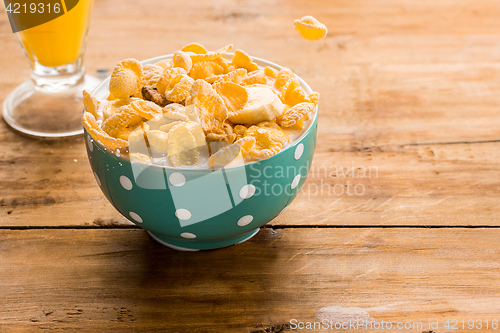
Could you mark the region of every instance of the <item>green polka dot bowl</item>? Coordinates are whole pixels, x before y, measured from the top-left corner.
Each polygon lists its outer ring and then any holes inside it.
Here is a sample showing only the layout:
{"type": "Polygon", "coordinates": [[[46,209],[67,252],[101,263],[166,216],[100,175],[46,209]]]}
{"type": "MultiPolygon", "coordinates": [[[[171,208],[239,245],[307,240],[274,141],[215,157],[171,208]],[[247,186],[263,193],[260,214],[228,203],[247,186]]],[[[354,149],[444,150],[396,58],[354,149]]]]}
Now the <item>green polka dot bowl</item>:
{"type": "MultiPolygon", "coordinates": [[[[244,242],[256,234],[261,227],[281,214],[291,203],[299,192],[307,177],[314,153],[317,136],[317,107],[302,131],[277,154],[267,159],[220,169],[190,169],[132,163],[128,158],[108,150],[98,142],[92,139],[86,130],[84,134],[88,156],[95,180],[110,203],[126,218],[147,231],[153,239],[162,244],[177,250],[191,251],[220,248],[244,242]]],[[[92,92],[101,100],[106,100],[108,93],[109,76],[92,92]]],[[[252,58],[261,67],[270,66],[279,70],[280,66],[258,58],[252,58]]],[[[173,56],[169,55],[145,60],[142,64],[151,64],[173,56]]],[[[301,78],[297,77],[307,95],[313,92],[301,78]]]]}

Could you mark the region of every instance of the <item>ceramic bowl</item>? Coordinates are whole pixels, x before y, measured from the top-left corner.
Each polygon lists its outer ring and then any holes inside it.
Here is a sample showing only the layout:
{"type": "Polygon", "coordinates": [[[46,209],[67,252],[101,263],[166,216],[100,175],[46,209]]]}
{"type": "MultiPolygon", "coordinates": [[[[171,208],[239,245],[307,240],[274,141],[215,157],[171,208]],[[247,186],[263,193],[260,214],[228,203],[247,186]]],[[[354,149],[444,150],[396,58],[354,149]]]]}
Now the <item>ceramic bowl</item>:
{"type": "MultiPolygon", "coordinates": [[[[84,133],[88,156],[95,178],[103,193],[112,205],[125,217],[148,232],[152,238],[164,245],[180,250],[214,249],[240,243],[254,236],[262,226],[277,217],[296,197],[305,181],[311,164],[316,143],[318,110],[317,108],[299,138],[289,144],[281,152],[270,158],[234,167],[215,170],[206,169],[198,170],[137,164],[107,150],[100,144],[92,139],[88,133],[84,133]]],[[[101,100],[108,96],[109,76],[92,92],[101,100]]],[[[270,66],[280,70],[280,66],[258,58],[252,58],[261,67],[270,66]]],[[[169,55],[142,61],[143,66],[173,56],[169,55]]],[[[312,90],[302,79],[298,78],[306,93],[310,94],[312,90]]]]}

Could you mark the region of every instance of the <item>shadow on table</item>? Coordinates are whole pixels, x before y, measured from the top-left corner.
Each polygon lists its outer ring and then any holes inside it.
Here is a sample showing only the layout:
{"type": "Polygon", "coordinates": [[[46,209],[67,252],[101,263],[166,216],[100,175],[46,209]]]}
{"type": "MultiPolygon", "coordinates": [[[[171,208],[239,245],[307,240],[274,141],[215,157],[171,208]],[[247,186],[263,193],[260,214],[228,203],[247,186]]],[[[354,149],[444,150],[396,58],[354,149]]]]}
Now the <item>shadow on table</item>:
{"type": "Polygon", "coordinates": [[[269,310],[281,305],[287,287],[282,285],[284,272],[280,272],[285,257],[290,255],[277,242],[282,236],[282,231],[265,228],[250,240],[244,243],[222,249],[193,252],[179,252],[154,242],[145,232],[134,230],[134,251],[122,253],[120,266],[116,266],[116,257],[107,261],[112,265],[103,265],[95,273],[101,276],[103,299],[119,296],[126,309],[130,309],[135,318],[157,323],[162,322],[173,330],[178,324],[183,327],[187,324],[208,329],[205,325],[214,325],[218,321],[225,326],[230,325],[237,327],[253,327],[258,323],[255,318],[261,318],[261,322],[266,324],[271,320],[269,310]]]}

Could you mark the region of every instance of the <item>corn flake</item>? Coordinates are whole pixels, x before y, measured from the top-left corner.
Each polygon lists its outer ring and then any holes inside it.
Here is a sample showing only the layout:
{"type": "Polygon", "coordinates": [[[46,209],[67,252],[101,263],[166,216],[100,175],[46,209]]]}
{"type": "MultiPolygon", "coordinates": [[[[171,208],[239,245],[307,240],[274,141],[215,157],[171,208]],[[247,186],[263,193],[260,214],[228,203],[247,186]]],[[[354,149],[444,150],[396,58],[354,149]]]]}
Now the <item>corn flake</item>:
{"type": "Polygon", "coordinates": [[[234,45],[230,44],[214,52],[212,52],[205,54],[192,54],[190,55],[193,62],[202,61],[212,61],[221,57],[230,50],[231,50],[233,46],[234,45]]]}
{"type": "Polygon", "coordinates": [[[193,64],[193,62],[190,56],[186,53],[182,51],[176,51],[173,56],[173,67],[176,68],[183,68],[186,72],[190,71],[193,64]]]}
{"type": "Polygon", "coordinates": [[[186,100],[186,99],[190,98],[190,93],[191,87],[194,83],[194,79],[185,74],[184,75],[180,75],[174,79],[172,81],[167,89],[170,89],[164,93],[167,100],[171,101],[175,103],[179,103],[186,100]]]}
{"type": "Polygon", "coordinates": [[[219,149],[218,151],[211,155],[209,163],[210,167],[220,167],[225,166],[233,162],[237,159],[242,159],[242,155],[240,150],[240,146],[236,144],[231,144],[226,146],[219,149]]]}
{"type": "Polygon", "coordinates": [[[299,86],[292,90],[286,97],[286,103],[290,106],[294,106],[297,104],[304,102],[308,102],[309,100],[306,96],[306,95],[303,89],[299,86]]]}
{"type": "Polygon", "coordinates": [[[205,133],[216,132],[214,133],[220,132],[222,125],[227,118],[228,114],[228,111],[221,97],[218,95],[216,90],[208,83],[203,80],[196,80],[191,89],[191,94],[192,102],[196,109],[200,123],[205,133]]]}
{"type": "Polygon", "coordinates": [[[173,103],[168,105],[163,108],[163,116],[170,119],[174,120],[189,121],[190,119],[188,115],[186,113],[186,108],[182,105],[177,103],[173,103]]]}
{"type": "Polygon", "coordinates": [[[320,95],[318,92],[314,92],[312,93],[308,96],[308,100],[309,102],[314,104],[317,105],[319,101],[320,95]]]}
{"type": "Polygon", "coordinates": [[[120,137],[125,140],[128,139],[128,134],[130,134],[130,131],[139,125],[144,119],[142,116],[140,116],[134,108],[129,107],[129,105],[126,105],[119,108],[118,111],[102,122],[102,129],[108,134],[113,137],[120,137]]]}
{"type": "Polygon", "coordinates": [[[232,59],[232,63],[238,68],[244,68],[249,72],[251,72],[259,69],[258,65],[250,58],[250,56],[243,51],[239,50],[235,50],[234,55],[232,59]]]}
{"type": "Polygon", "coordinates": [[[232,83],[240,84],[242,83],[247,74],[247,70],[243,68],[239,68],[227,74],[221,76],[217,79],[218,83],[220,81],[234,82],[232,83]]]}
{"type": "Polygon", "coordinates": [[[214,73],[215,75],[219,75],[226,74],[236,69],[236,67],[225,58],[221,57],[216,59],[212,61],[214,69],[214,73]]]}
{"type": "Polygon", "coordinates": [[[180,124],[184,122],[182,121],[176,121],[166,124],[160,126],[159,129],[161,131],[168,133],[170,129],[171,129],[175,126],[180,124]]]}
{"type": "Polygon", "coordinates": [[[267,80],[264,71],[260,70],[258,70],[250,73],[244,78],[242,84],[246,85],[261,84],[266,84],[267,80]]]}
{"type": "Polygon", "coordinates": [[[280,98],[282,102],[290,106],[293,106],[299,103],[303,102],[307,102],[308,100],[304,91],[300,85],[298,79],[294,77],[288,80],[286,84],[280,88],[281,95],[280,93],[280,98]]]}
{"type": "Polygon", "coordinates": [[[201,126],[198,122],[190,121],[184,123],[180,126],[185,126],[191,133],[195,139],[196,145],[198,147],[204,147],[206,146],[206,142],[205,135],[201,126]]]}
{"type": "Polygon", "coordinates": [[[253,148],[251,150],[249,154],[257,158],[262,159],[268,158],[278,153],[282,148],[287,141],[288,143],[288,137],[280,128],[276,128],[270,125],[269,122],[266,122],[265,126],[251,126],[245,133],[245,137],[249,136],[254,138],[256,142],[253,148]]]}
{"type": "Polygon", "coordinates": [[[162,108],[153,102],[140,99],[137,99],[127,105],[120,108],[122,109],[126,107],[135,112],[142,117],[148,120],[155,118],[162,115],[162,108]]]}
{"type": "Polygon", "coordinates": [[[95,118],[99,117],[98,112],[98,110],[100,102],[94,95],[90,93],[85,90],[83,90],[83,103],[86,110],[92,114],[95,118]]]}
{"type": "Polygon", "coordinates": [[[259,123],[255,126],[261,127],[265,127],[269,128],[280,129],[279,125],[276,122],[272,121],[264,121],[259,123]]]}
{"type": "Polygon", "coordinates": [[[277,123],[281,126],[286,127],[290,127],[296,124],[296,122],[300,120],[310,112],[314,110],[315,106],[314,104],[306,102],[302,102],[290,108],[284,112],[281,116],[277,118],[277,123]]]}
{"type": "Polygon", "coordinates": [[[300,87],[300,84],[297,78],[293,77],[288,80],[287,81],[283,86],[279,88],[280,94],[280,98],[284,104],[285,102],[286,104],[286,95],[290,93],[291,91],[297,87],[300,87]]]}
{"type": "Polygon", "coordinates": [[[149,127],[146,123],[142,123],[141,126],[136,127],[130,134],[128,137],[129,146],[132,143],[142,142],[146,140],[147,138],[146,133],[149,129],[149,127]]]}
{"type": "Polygon", "coordinates": [[[304,125],[304,121],[307,120],[308,116],[307,115],[297,121],[295,124],[289,127],[287,127],[287,129],[294,130],[302,130],[304,125]]]}
{"type": "Polygon", "coordinates": [[[195,122],[200,123],[200,121],[194,105],[192,104],[190,104],[185,107],[183,111],[189,118],[190,120],[195,122]]]}
{"type": "Polygon", "coordinates": [[[240,147],[240,151],[243,157],[246,157],[250,152],[253,148],[256,142],[255,138],[251,136],[247,136],[239,139],[234,142],[234,144],[238,145],[240,147]]]}
{"type": "Polygon", "coordinates": [[[147,137],[150,147],[162,152],[166,152],[168,148],[168,138],[169,134],[163,131],[159,130],[150,130],[146,133],[147,137]]]}
{"type": "Polygon", "coordinates": [[[208,52],[206,48],[200,44],[198,43],[192,43],[184,46],[181,50],[181,51],[186,52],[191,52],[197,54],[207,54],[208,52]]]}
{"type": "Polygon", "coordinates": [[[163,72],[163,74],[156,87],[158,91],[162,94],[164,94],[166,89],[168,88],[172,80],[179,76],[183,74],[187,74],[186,70],[182,68],[178,67],[168,69],[163,72]]]}
{"type": "Polygon", "coordinates": [[[215,72],[214,73],[214,68],[211,61],[200,61],[194,63],[189,73],[189,76],[193,78],[194,80],[201,79],[206,79],[206,78],[214,76],[215,72]]]}
{"type": "Polygon", "coordinates": [[[234,125],[233,131],[236,136],[236,140],[240,139],[245,136],[245,133],[247,129],[247,127],[243,125],[236,125],[235,127],[234,125]]]}
{"type": "Polygon", "coordinates": [[[289,68],[283,67],[278,73],[276,77],[275,84],[274,84],[277,89],[279,89],[285,85],[288,81],[290,79],[295,78],[295,76],[291,70],[289,68]]]}
{"type": "Polygon", "coordinates": [[[111,94],[109,94],[107,98],[108,101],[113,101],[118,99],[111,94]]]}
{"type": "Polygon", "coordinates": [[[180,124],[171,129],[168,134],[168,145],[167,150],[168,154],[168,158],[171,164],[175,167],[183,165],[193,165],[198,163],[200,158],[199,152],[196,148],[196,141],[194,137],[187,127],[183,126],[180,124]]]}
{"type": "Polygon", "coordinates": [[[92,138],[97,141],[101,143],[109,149],[114,149],[123,148],[128,146],[128,141],[115,138],[110,136],[100,128],[96,121],[95,117],[89,112],[84,112],[82,116],[82,121],[83,125],[92,138]]]}
{"type": "Polygon", "coordinates": [[[225,69],[219,64],[215,61],[211,61],[213,62],[210,62],[212,69],[213,67],[214,75],[221,75],[225,74],[225,69]]]}
{"type": "Polygon", "coordinates": [[[141,86],[144,87],[156,87],[163,74],[164,70],[162,66],[157,65],[150,64],[146,65],[142,68],[141,81],[141,86]]]}
{"type": "Polygon", "coordinates": [[[313,41],[320,40],[326,37],[328,31],[326,26],[320,22],[312,16],[305,16],[300,19],[295,20],[294,23],[295,30],[304,38],[308,40],[313,41]]]}
{"type": "Polygon", "coordinates": [[[264,72],[268,77],[276,79],[278,72],[275,68],[268,66],[267,65],[264,69],[264,72]]]}
{"type": "Polygon", "coordinates": [[[125,99],[129,97],[134,95],[139,89],[141,84],[141,79],[142,65],[135,59],[125,59],[118,63],[115,67],[113,71],[110,79],[109,88],[110,94],[117,98],[121,99],[125,99]]]}
{"type": "Polygon", "coordinates": [[[161,60],[154,64],[161,67],[162,67],[164,71],[173,67],[173,60],[172,58],[168,58],[168,59],[161,60]]]}
{"type": "Polygon", "coordinates": [[[136,98],[132,98],[128,99],[122,99],[120,100],[116,99],[105,105],[103,109],[103,120],[105,120],[118,111],[120,107],[130,104],[132,101],[137,100],[136,98]]]}
{"type": "Polygon", "coordinates": [[[244,106],[248,99],[248,94],[245,88],[238,84],[231,82],[225,81],[221,81],[214,84],[213,86],[219,95],[223,100],[229,112],[233,112],[240,109],[244,106]]]}
{"type": "Polygon", "coordinates": [[[230,142],[230,143],[234,142],[236,138],[236,134],[234,134],[232,126],[228,123],[224,123],[221,131],[217,133],[208,133],[206,137],[206,141],[209,142],[230,142]]]}

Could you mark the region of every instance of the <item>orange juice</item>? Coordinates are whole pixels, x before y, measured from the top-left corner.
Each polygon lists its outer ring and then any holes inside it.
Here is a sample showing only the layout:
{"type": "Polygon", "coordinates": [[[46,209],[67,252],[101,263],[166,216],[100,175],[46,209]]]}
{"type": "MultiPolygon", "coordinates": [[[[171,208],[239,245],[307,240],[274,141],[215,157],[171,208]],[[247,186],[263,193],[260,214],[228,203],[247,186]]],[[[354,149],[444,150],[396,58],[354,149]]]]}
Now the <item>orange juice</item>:
{"type": "Polygon", "coordinates": [[[90,20],[90,16],[93,0],[80,0],[77,5],[68,12],[61,16],[53,20],[38,26],[19,32],[18,35],[28,55],[32,61],[47,67],[56,67],[75,62],[80,56],[85,39],[90,20]]]}

